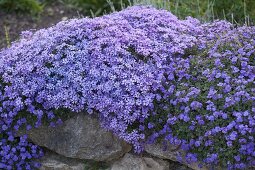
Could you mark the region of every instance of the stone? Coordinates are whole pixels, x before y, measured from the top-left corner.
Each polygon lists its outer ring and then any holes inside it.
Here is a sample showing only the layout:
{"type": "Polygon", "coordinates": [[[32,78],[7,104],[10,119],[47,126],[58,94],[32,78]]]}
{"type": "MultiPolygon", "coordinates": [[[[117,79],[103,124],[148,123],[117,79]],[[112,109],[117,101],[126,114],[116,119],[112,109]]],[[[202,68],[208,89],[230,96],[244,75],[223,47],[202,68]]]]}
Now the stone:
{"type": "Polygon", "coordinates": [[[110,168],[110,170],[169,170],[169,163],[166,161],[159,159],[147,157],[141,157],[127,153],[122,159],[115,162],[114,162],[110,168]]]}
{"type": "MultiPolygon", "coordinates": [[[[165,159],[177,162],[177,159],[176,159],[179,152],[182,156],[182,159],[185,160],[185,151],[184,151],[180,148],[177,146],[173,146],[175,145],[168,144],[167,148],[168,149],[164,151],[162,148],[164,147],[159,144],[153,144],[149,145],[146,145],[145,147],[145,151],[149,154],[155,157],[162,158],[160,159],[165,159]]],[[[205,166],[204,166],[201,168],[200,169],[198,165],[201,163],[194,163],[188,164],[187,162],[183,161],[182,164],[194,170],[209,170],[209,168],[205,166]]],[[[184,167],[179,167],[182,168],[186,168],[184,167]]]]}
{"type": "Polygon", "coordinates": [[[102,128],[98,120],[94,118],[87,114],[80,113],[69,119],[64,121],[63,125],[60,125],[54,128],[53,127],[43,126],[27,131],[23,131],[19,134],[28,134],[28,138],[34,143],[38,145],[46,148],[66,157],[98,161],[110,161],[122,157],[123,155],[131,150],[131,146],[119,139],[110,132],[102,128]]]}
{"type": "Polygon", "coordinates": [[[62,19],[60,20],[64,21],[68,20],[68,17],[62,17],[62,19]]]}
{"type": "Polygon", "coordinates": [[[39,170],[84,170],[85,168],[85,163],[79,160],[72,159],[61,156],[49,151],[46,151],[45,154],[45,156],[41,159],[39,161],[41,164],[41,168],[40,166],[39,170]]]}
{"type": "Polygon", "coordinates": [[[173,145],[168,145],[168,149],[165,151],[161,148],[164,148],[159,144],[149,144],[145,146],[145,151],[151,155],[157,157],[161,158],[162,159],[166,159],[174,161],[177,161],[176,157],[178,156],[178,150],[175,150],[176,147],[172,146],[173,145]]]}
{"type": "Polygon", "coordinates": [[[192,170],[192,169],[184,165],[179,163],[179,162],[170,161],[169,166],[169,170],[192,170]]]}

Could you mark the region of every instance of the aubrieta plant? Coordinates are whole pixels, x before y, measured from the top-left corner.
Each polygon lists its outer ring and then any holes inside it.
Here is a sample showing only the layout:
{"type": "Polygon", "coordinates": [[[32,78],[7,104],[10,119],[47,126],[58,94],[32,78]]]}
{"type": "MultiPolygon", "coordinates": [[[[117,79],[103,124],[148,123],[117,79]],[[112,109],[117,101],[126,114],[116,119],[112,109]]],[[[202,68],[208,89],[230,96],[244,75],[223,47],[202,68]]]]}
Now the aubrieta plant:
{"type": "Polygon", "coordinates": [[[202,166],[216,167],[220,166],[224,169],[243,169],[255,164],[255,85],[254,81],[255,75],[255,27],[235,27],[229,23],[224,21],[203,24],[193,18],[189,17],[185,20],[180,20],[169,12],[146,6],[134,6],[121,11],[93,19],[87,18],[65,21],[47,29],[42,29],[33,33],[28,31],[24,32],[21,39],[0,52],[1,97],[0,142],[0,169],[34,169],[40,165],[33,161],[42,156],[42,151],[39,147],[28,142],[26,135],[17,138],[16,132],[21,128],[29,129],[40,126],[45,118],[52,127],[62,122],[60,118],[69,112],[63,112],[58,117],[60,109],[96,115],[104,127],[134,146],[136,152],[142,152],[145,144],[162,143],[170,143],[177,146],[186,152],[186,158],[178,161],[200,162],[202,166]]]}

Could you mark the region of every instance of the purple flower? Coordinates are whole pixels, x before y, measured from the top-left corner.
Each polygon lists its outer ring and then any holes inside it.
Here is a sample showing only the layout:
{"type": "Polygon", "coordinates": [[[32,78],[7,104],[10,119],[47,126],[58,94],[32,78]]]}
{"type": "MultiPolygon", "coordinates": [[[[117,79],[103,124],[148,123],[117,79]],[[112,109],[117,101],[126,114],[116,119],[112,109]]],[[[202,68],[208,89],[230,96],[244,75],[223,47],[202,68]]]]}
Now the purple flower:
{"type": "Polygon", "coordinates": [[[238,163],[241,159],[241,158],[238,154],[237,156],[234,156],[235,159],[238,163]]]}
{"type": "Polygon", "coordinates": [[[5,125],[2,125],[2,130],[4,131],[8,129],[9,128],[5,125]]]}
{"type": "Polygon", "coordinates": [[[202,103],[196,101],[192,101],[194,102],[191,102],[190,107],[195,110],[201,108],[202,107],[202,103]]]}
{"type": "Polygon", "coordinates": [[[229,138],[229,139],[233,141],[236,140],[237,134],[237,133],[238,132],[234,131],[230,133],[229,138]]]}
{"type": "Polygon", "coordinates": [[[154,126],[154,124],[152,123],[148,123],[148,129],[152,129],[154,126]]]}
{"type": "Polygon", "coordinates": [[[200,141],[196,141],[195,144],[196,147],[199,147],[201,143],[200,141]]]}
{"type": "Polygon", "coordinates": [[[194,154],[189,153],[186,155],[186,159],[188,163],[196,162],[197,160],[197,156],[194,154]]]}
{"type": "Polygon", "coordinates": [[[28,130],[40,126],[45,118],[52,127],[62,123],[60,118],[73,112],[95,115],[99,118],[101,125],[129,143],[133,144],[134,152],[142,152],[144,143],[154,143],[163,139],[165,143],[169,142],[178,145],[187,152],[186,158],[188,162],[201,161],[214,165],[222,162],[232,168],[243,168],[255,160],[254,147],[255,142],[253,136],[255,124],[254,109],[255,90],[253,86],[255,77],[254,72],[254,37],[255,28],[246,26],[236,27],[225,21],[215,21],[211,23],[202,23],[190,17],[182,21],[169,12],[146,6],[135,6],[102,17],[75,19],[59,23],[52,27],[34,32],[27,32],[9,47],[0,51],[0,131],[2,135],[0,139],[0,169],[34,169],[38,166],[29,161],[39,159],[43,154],[39,147],[29,142],[27,136],[14,137],[17,130],[24,127],[28,130]],[[233,154],[229,155],[227,151],[232,149],[239,152],[240,159],[233,154]],[[232,165],[229,160],[236,160],[232,165]],[[222,161],[217,158],[227,158],[222,161]],[[201,150],[207,153],[196,152],[201,150]]]}

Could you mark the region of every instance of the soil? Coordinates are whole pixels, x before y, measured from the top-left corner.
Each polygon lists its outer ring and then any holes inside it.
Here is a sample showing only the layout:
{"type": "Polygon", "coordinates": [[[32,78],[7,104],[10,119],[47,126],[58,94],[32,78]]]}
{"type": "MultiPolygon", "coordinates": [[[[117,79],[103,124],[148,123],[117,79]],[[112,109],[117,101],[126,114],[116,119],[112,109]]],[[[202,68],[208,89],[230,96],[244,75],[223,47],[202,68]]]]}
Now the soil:
{"type": "Polygon", "coordinates": [[[61,20],[65,20],[73,18],[81,17],[78,11],[77,11],[73,8],[68,7],[63,4],[59,2],[55,2],[57,3],[52,3],[45,6],[43,11],[39,16],[35,17],[28,14],[8,13],[6,13],[2,11],[0,11],[0,49],[5,48],[8,46],[8,42],[12,42],[18,39],[22,31],[31,30],[36,30],[49,27],[61,21],[61,20]],[[8,34],[8,39],[7,37],[8,34]]]}

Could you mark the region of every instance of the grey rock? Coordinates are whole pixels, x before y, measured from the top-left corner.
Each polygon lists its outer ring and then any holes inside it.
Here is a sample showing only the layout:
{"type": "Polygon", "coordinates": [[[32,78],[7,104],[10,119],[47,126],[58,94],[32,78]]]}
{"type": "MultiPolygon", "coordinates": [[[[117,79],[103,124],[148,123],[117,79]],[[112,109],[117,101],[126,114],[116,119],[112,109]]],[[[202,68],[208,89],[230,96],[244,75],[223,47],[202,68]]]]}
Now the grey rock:
{"type": "Polygon", "coordinates": [[[176,156],[177,158],[178,152],[180,150],[176,150],[176,147],[172,146],[173,145],[168,145],[168,147],[166,151],[165,151],[161,148],[164,148],[159,144],[154,144],[150,145],[146,145],[145,147],[145,151],[151,155],[157,157],[161,158],[162,159],[166,159],[174,161],[177,161],[176,156]]]}
{"type": "Polygon", "coordinates": [[[83,161],[67,158],[63,157],[52,152],[47,151],[45,154],[45,156],[41,159],[39,161],[41,164],[41,168],[40,166],[39,170],[83,170],[85,169],[85,165],[83,161]]]}
{"type": "MultiPolygon", "coordinates": [[[[182,159],[185,160],[185,151],[181,150],[182,149],[177,147],[179,146],[173,146],[175,145],[168,144],[167,150],[165,151],[161,148],[164,148],[159,144],[154,144],[150,145],[146,145],[145,147],[145,151],[149,154],[155,157],[162,158],[160,159],[165,159],[178,162],[176,158],[179,152],[182,156],[182,159]]],[[[189,164],[185,162],[183,162],[181,163],[188,167],[194,170],[208,170],[209,168],[205,166],[204,166],[201,168],[198,167],[199,163],[195,163],[189,164]]],[[[178,167],[181,168],[181,169],[186,167],[178,167]]]]}
{"type": "Polygon", "coordinates": [[[137,156],[127,153],[122,159],[117,161],[113,163],[110,169],[111,170],[169,170],[169,163],[166,161],[159,159],[152,158],[148,157],[141,157],[137,156]]]}
{"type": "Polygon", "coordinates": [[[169,170],[192,170],[192,169],[186,166],[181,164],[178,162],[170,161],[169,166],[169,170]]]}
{"type": "Polygon", "coordinates": [[[105,130],[101,127],[98,120],[86,114],[78,114],[75,116],[67,120],[60,126],[54,128],[46,126],[42,126],[39,128],[35,129],[25,132],[20,132],[28,134],[29,139],[33,141],[36,144],[44,147],[66,157],[73,158],[92,160],[97,161],[110,161],[119,158],[131,150],[131,146],[114,136],[112,133],[105,130]]]}

